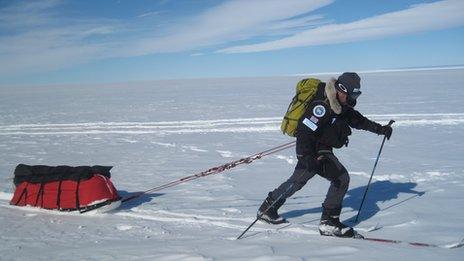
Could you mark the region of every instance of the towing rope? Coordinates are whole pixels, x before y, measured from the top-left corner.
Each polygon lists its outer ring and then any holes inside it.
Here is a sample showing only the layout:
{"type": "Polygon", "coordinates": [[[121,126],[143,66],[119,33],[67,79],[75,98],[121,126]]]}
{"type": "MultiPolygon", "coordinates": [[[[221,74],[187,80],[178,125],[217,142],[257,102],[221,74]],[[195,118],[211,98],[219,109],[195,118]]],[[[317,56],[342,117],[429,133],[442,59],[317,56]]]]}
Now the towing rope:
{"type": "Polygon", "coordinates": [[[157,191],[171,187],[194,180],[198,178],[220,173],[226,170],[231,169],[239,165],[245,164],[249,164],[256,160],[269,155],[295,146],[296,141],[294,141],[257,153],[252,155],[241,159],[237,160],[218,166],[209,169],[199,173],[181,178],[159,186],[152,188],[142,192],[136,193],[121,200],[122,203],[126,202],[139,197],[143,195],[148,193],[157,191]]]}

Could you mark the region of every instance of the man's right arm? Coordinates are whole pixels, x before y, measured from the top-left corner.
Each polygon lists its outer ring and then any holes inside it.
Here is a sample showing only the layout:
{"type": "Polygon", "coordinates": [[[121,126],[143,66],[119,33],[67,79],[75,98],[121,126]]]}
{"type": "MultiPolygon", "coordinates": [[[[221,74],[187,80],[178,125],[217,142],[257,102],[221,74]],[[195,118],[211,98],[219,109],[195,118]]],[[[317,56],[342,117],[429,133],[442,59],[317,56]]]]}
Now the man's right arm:
{"type": "Polygon", "coordinates": [[[357,129],[361,129],[369,131],[375,133],[379,135],[385,135],[389,140],[392,134],[392,129],[390,125],[382,125],[371,120],[363,116],[361,113],[354,109],[349,110],[350,116],[350,126],[355,128],[357,129]]]}

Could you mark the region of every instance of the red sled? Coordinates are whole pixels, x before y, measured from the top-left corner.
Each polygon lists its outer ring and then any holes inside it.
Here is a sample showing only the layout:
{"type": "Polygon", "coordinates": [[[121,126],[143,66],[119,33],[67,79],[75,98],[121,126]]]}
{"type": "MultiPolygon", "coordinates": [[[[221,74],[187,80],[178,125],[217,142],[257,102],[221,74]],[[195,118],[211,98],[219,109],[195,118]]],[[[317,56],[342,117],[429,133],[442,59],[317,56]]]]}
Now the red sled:
{"type": "Polygon", "coordinates": [[[33,166],[19,164],[15,170],[14,182],[16,187],[14,195],[10,202],[11,205],[22,206],[30,206],[62,211],[76,211],[84,212],[110,204],[121,199],[110,179],[111,175],[109,166],[81,166],[77,167],[63,166],[54,167],[41,165],[33,166]]]}

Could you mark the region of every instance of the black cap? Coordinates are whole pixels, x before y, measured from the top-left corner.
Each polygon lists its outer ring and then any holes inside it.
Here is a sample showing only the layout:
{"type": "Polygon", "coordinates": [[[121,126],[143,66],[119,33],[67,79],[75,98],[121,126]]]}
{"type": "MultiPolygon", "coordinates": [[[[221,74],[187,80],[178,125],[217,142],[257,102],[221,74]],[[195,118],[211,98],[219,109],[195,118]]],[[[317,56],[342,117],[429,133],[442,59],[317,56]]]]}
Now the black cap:
{"type": "Polygon", "coordinates": [[[356,100],[361,94],[360,87],[360,78],[358,74],[353,72],[346,72],[339,76],[339,77],[335,85],[336,89],[347,94],[348,96],[348,104],[353,107],[356,105],[356,100]]]}
{"type": "Polygon", "coordinates": [[[360,88],[360,79],[359,75],[353,72],[346,72],[339,76],[335,87],[340,91],[348,94],[349,95],[354,92],[358,92],[360,88]]]}
{"type": "Polygon", "coordinates": [[[347,94],[350,98],[356,100],[361,94],[360,87],[360,78],[358,74],[353,72],[346,72],[339,76],[337,81],[335,85],[336,89],[347,94]]]}

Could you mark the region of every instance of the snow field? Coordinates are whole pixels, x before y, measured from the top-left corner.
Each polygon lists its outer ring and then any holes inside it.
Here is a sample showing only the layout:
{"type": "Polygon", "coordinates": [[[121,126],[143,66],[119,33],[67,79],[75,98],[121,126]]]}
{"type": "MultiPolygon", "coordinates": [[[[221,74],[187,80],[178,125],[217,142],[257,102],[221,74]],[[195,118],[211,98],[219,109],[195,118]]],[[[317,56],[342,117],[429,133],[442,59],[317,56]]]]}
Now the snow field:
{"type": "MultiPolygon", "coordinates": [[[[11,175],[16,164],[79,165],[112,165],[112,180],[122,196],[154,187],[291,141],[279,131],[280,119],[292,96],[298,77],[196,80],[187,85],[182,82],[159,82],[130,86],[44,87],[0,90],[0,221],[0,255],[2,260],[84,259],[89,260],[127,259],[160,260],[356,260],[406,258],[410,260],[463,260],[463,249],[424,248],[320,237],[317,230],[321,207],[329,183],[317,175],[300,191],[287,201],[280,211],[291,223],[276,227],[258,222],[241,240],[233,240],[255,219],[256,211],[268,192],[287,179],[297,161],[292,148],[220,174],[210,176],[148,195],[122,205],[115,212],[78,214],[12,207],[8,203],[13,191],[11,175]]],[[[464,164],[462,142],[464,138],[464,109],[461,100],[464,95],[464,69],[452,70],[376,73],[363,74],[363,95],[360,99],[359,110],[372,119],[385,123],[392,118],[396,120],[392,139],[386,143],[357,227],[360,232],[370,236],[445,245],[459,241],[464,237],[463,210],[464,164]]],[[[344,202],[342,220],[349,222],[355,217],[381,142],[381,136],[354,130],[349,146],[335,152],[349,170],[351,178],[350,187],[344,202]]]]}

